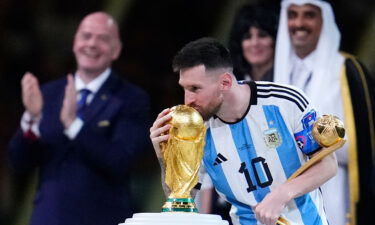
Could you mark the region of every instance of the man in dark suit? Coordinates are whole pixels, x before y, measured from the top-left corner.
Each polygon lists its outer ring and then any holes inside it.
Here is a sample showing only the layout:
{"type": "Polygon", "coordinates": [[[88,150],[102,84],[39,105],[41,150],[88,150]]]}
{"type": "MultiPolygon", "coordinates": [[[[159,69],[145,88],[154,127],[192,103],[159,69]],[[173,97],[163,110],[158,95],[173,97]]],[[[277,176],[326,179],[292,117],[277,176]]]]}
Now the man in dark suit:
{"type": "Polygon", "coordinates": [[[26,73],[21,81],[22,89],[22,99],[26,110],[21,120],[21,127],[10,142],[9,153],[11,164],[16,171],[23,172],[38,167],[39,171],[38,187],[34,201],[34,208],[31,220],[31,225],[116,225],[133,214],[129,201],[129,190],[127,186],[129,177],[129,169],[142,151],[148,147],[148,115],[149,107],[148,98],[142,90],[127,82],[122,81],[110,68],[112,63],[120,55],[121,47],[118,27],[114,19],[106,13],[96,12],[84,17],[75,34],[73,50],[78,65],[75,74],[39,87],[38,81],[32,73],[26,73]]]}

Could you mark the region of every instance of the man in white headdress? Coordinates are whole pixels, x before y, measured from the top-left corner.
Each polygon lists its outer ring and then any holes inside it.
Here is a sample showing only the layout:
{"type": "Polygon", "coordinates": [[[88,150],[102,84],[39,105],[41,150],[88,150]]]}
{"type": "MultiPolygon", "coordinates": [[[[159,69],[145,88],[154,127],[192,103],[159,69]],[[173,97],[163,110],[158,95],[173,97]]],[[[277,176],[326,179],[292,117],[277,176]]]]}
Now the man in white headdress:
{"type": "Polygon", "coordinates": [[[373,81],[365,72],[364,68],[353,56],[339,52],[340,38],[340,33],[335,22],[333,11],[330,4],[321,0],[286,0],[282,2],[278,34],[276,44],[275,69],[275,82],[285,83],[294,85],[304,90],[318,110],[324,114],[333,114],[345,120],[348,143],[337,153],[339,168],[337,175],[322,186],[325,208],[329,222],[335,225],[356,224],[368,224],[370,220],[370,205],[374,201],[374,192],[370,189],[371,173],[373,169],[375,145],[374,122],[374,98],[371,92],[373,81]]]}

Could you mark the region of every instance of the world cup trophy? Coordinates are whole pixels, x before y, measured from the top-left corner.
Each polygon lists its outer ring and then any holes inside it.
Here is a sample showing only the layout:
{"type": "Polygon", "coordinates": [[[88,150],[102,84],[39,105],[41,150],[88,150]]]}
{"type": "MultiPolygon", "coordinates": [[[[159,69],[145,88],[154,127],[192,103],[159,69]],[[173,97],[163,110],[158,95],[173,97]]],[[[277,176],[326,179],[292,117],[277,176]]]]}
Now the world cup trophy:
{"type": "Polygon", "coordinates": [[[161,148],[161,151],[165,165],[165,184],[170,188],[171,192],[162,208],[162,212],[198,212],[193,199],[190,194],[191,191],[198,182],[198,174],[201,163],[203,152],[206,128],[203,120],[198,111],[191,107],[184,105],[179,105],[171,108],[172,119],[168,123],[172,125],[169,131],[169,137],[168,141],[160,144],[161,148]]]}
{"type": "Polygon", "coordinates": [[[190,194],[191,190],[195,187],[198,181],[198,174],[203,156],[203,152],[206,129],[204,122],[200,114],[193,108],[183,105],[179,105],[171,108],[172,119],[168,123],[172,125],[169,131],[169,138],[166,142],[160,143],[161,151],[164,163],[164,181],[171,191],[171,192],[160,213],[135,213],[132,218],[127,218],[124,223],[118,225],[175,225],[179,224],[190,225],[228,225],[227,221],[222,219],[219,215],[207,214],[199,214],[194,202],[190,194]]]}
{"type": "MultiPolygon", "coordinates": [[[[323,115],[316,120],[313,127],[312,132],[313,137],[318,143],[321,147],[323,147],[321,151],[310,159],[308,162],[303,165],[287,179],[290,180],[298,176],[304,172],[313,165],[323,159],[323,158],[337,150],[343,146],[345,142],[344,135],[345,137],[345,130],[343,122],[337,117],[333,115],[323,115]]],[[[277,222],[277,225],[288,225],[290,224],[287,219],[284,218],[280,216],[277,222]]]]}

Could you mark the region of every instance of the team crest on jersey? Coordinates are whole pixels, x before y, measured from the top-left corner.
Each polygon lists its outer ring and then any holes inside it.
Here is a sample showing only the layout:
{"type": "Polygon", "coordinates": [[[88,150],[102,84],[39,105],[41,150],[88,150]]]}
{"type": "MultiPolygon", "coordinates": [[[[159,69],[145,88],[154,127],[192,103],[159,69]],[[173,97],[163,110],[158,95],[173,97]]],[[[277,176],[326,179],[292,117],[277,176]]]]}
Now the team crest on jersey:
{"type": "Polygon", "coordinates": [[[265,143],[267,147],[272,148],[276,148],[281,145],[282,141],[281,136],[276,128],[272,128],[265,130],[263,133],[265,143]]]}

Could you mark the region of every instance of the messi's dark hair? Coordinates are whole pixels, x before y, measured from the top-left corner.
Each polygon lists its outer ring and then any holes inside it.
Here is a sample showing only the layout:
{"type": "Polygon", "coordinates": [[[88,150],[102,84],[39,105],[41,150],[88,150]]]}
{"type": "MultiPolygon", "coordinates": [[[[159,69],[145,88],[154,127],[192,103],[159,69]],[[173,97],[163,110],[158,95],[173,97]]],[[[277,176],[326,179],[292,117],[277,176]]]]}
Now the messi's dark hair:
{"type": "Polygon", "coordinates": [[[230,54],[228,49],[222,44],[214,38],[205,37],[188,43],[177,53],[173,60],[172,67],[174,72],[184,69],[189,68],[200,65],[204,65],[207,70],[211,70],[221,68],[233,68],[230,54]]]}

